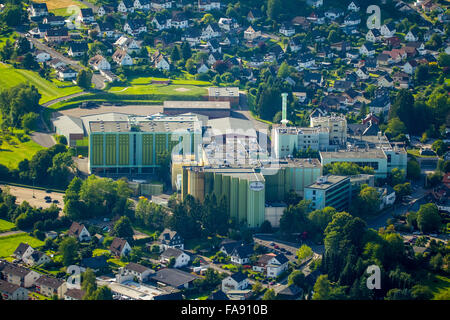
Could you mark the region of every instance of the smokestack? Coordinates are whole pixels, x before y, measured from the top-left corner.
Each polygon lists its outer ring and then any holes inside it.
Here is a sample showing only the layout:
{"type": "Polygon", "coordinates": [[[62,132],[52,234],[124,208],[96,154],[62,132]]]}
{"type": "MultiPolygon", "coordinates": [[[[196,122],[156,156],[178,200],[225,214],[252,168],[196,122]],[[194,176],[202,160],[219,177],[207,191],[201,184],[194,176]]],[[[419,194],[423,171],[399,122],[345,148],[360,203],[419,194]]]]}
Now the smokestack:
{"type": "Polygon", "coordinates": [[[285,127],[288,122],[287,118],[287,99],[288,93],[282,93],[282,118],[281,122],[285,127]]]}

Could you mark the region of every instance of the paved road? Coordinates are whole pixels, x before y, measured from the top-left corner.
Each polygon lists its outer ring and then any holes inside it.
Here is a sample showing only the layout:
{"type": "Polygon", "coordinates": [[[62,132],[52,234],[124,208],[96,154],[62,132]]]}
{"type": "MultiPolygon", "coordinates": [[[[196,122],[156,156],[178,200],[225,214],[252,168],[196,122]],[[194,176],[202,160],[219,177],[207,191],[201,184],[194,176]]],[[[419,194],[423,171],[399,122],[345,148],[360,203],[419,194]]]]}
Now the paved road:
{"type": "MultiPolygon", "coordinates": [[[[32,206],[47,208],[51,206],[52,203],[46,203],[44,198],[47,196],[50,196],[52,201],[57,199],[60,203],[56,204],[59,208],[63,209],[64,203],[63,199],[64,193],[55,192],[47,193],[46,191],[42,190],[35,189],[8,185],[10,193],[16,197],[16,202],[19,203],[26,201],[32,206]]],[[[0,188],[4,189],[7,186],[3,185],[0,185],[0,188]]],[[[60,214],[63,212],[61,210],[60,214]]]]}
{"type": "Polygon", "coordinates": [[[48,133],[42,132],[33,132],[31,135],[31,139],[35,142],[43,147],[48,148],[56,144],[56,143],[52,135],[48,133]]]}
{"type": "Polygon", "coordinates": [[[69,95],[52,100],[47,102],[43,104],[41,106],[48,107],[59,102],[63,101],[76,97],[88,94],[88,92],[83,91],[81,92],[80,92],[69,95]]]}
{"type": "Polygon", "coordinates": [[[26,232],[19,230],[15,230],[17,231],[9,231],[1,233],[0,232],[0,237],[4,237],[17,234],[25,233],[26,232]]]}
{"type": "MultiPolygon", "coordinates": [[[[32,37],[27,37],[33,44],[36,48],[48,52],[52,58],[56,58],[71,66],[74,69],[78,71],[82,70],[83,68],[78,61],[70,59],[52,48],[41,42],[37,39],[32,37]]],[[[95,85],[96,89],[103,89],[105,86],[104,77],[99,74],[93,73],[92,81],[95,85]]]]}

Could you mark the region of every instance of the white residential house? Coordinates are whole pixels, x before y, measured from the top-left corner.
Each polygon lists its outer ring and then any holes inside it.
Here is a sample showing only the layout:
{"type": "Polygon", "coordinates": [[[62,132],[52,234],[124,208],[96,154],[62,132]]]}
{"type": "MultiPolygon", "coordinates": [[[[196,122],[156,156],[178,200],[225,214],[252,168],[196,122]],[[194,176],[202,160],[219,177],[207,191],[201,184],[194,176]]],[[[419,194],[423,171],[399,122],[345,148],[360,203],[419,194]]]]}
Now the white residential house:
{"type": "Polygon", "coordinates": [[[134,12],[134,4],[132,0],[121,0],[119,3],[118,8],[117,6],[117,11],[124,14],[125,13],[129,12],[132,13],[134,12]]]}
{"type": "Polygon", "coordinates": [[[112,56],[112,60],[121,66],[129,66],[133,65],[133,60],[126,50],[118,49],[117,49],[112,56]]]}
{"type": "Polygon", "coordinates": [[[314,8],[318,8],[323,6],[323,0],[308,0],[306,1],[308,5],[313,7],[314,8]]]}
{"type": "Polygon", "coordinates": [[[135,0],[133,4],[134,4],[135,11],[136,10],[141,10],[145,11],[146,10],[150,10],[150,0],[135,0]]]}
{"type": "Polygon", "coordinates": [[[170,70],[170,65],[168,61],[164,56],[163,54],[158,51],[156,51],[153,55],[151,60],[155,68],[162,70],[170,70]]]}
{"type": "Polygon", "coordinates": [[[82,23],[87,24],[91,23],[95,21],[93,10],[90,8],[83,8],[82,10],[81,8],[77,19],[77,21],[82,23]]]}
{"type": "Polygon", "coordinates": [[[257,38],[261,36],[261,31],[255,31],[253,27],[251,26],[249,26],[244,32],[244,39],[249,40],[247,41],[252,41],[257,38]]]}
{"type": "Polygon", "coordinates": [[[95,69],[96,70],[110,70],[111,68],[111,66],[109,62],[101,55],[96,55],[89,60],[89,65],[95,69]]]}
{"type": "Polygon", "coordinates": [[[267,277],[275,278],[288,269],[288,259],[282,254],[277,255],[273,253],[269,253],[261,256],[255,265],[252,267],[254,271],[263,272],[267,277]]]}
{"type": "Polygon", "coordinates": [[[248,263],[250,258],[251,254],[253,254],[253,247],[250,245],[241,245],[234,248],[230,256],[231,256],[231,262],[238,264],[244,264],[248,263]]]}
{"type": "Polygon", "coordinates": [[[115,237],[117,238],[114,238],[111,244],[109,249],[112,254],[117,257],[120,257],[128,255],[131,251],[132,250],[130,245],[129,244],[125,239],[119,238],[115,237]]]}
{"type": "Polygon", "coordinates": [[[365,80],[369,78],[370,77],[369,72],[365,67],[360,67],[362,68],[358,68],[355,73],[358,77],[359,78],[363,80],[365,80]]]}
{"type": "Polygon", "coordinates": [[[283,34],[284,36],[289,37],[295,35],[295,27],[293,25],[285,23],[283,23],[280,28],[279,31],[279,33],[283,34]]]}
{"type": "Polygon", "coordinates": [[[360,7],[353,1],[348,5],[347,10],[355,12],[359,12],[360,11],[360,7]]]}
{"type": "Polygon", "coordinates": [[[204,63],[202,63],[197,69],[197,73],[205,73],[209,71],[209,70],[208,66],[204,63]]]}
{"type": "Polygon", "coordinates": [[[393,23],[390,23],[383,25],[380,30],[381,34],[384,38],[390,38],[394,36],[396,32],[395,26],[393,23]]]}
{"type": "Polygon", "coordinates": [[[366,36],[366,40],[373,43],[380,42],[382,41],[382,37],[381,33],[379,29],[371,29],[367,32],[366,36]]]}
{"type": "Polygon", "coordinates": [[[124,35],[115,41],[114,46],[115,46],[120,49],[125,50],[126,50],[128,54],[139,51],[141,48],[141,44],[137,41],[134,39],[129,37],[129,36],[124,35]]]}
{"type": "Polygon", "coordinates": [[[82,224],[76,223],[78,222],[73,222],[70,228],[67,233],[70,236],[76,237],[80,242],[84,242],[92,240],[89,232],[86,227],[82,224]]]}
{"type": "Polygon", "coordinates": [[[189,264],[190,260],[190,256],[182,251],[182,250],[174,248],[168,248],[161,254],[160,261],[163,263],[169,263],[172,258],[176,261],[175,262],[173,266],[175,268],[180,268],[185,266],[189,264]]]}
{"type": "Polygon", "coordinates": [[[128,20],[124,25],[124,31],[132,35],[137,35],[141,33],[147,32],[147,27],[145,23],[145,20],[141,19],[136,19],[132,20],[128,20]]]}
{"type": "Polygon", "coordinates": [[[206,41],[212,38],[219,37],[220,35],[220,27],[219,29],[218,25],[212,24],[208,24],[207,27],[202,30],[201,40],[206,41]]]}
{"type": "Polygon", "coordinates": [[[20,243],[18,247],[16,249],[13,254],[14,257],[20,260],[30,255],[34,252],[34,250],[29,244],[25,243],[20,243]]]}
{"type": "Polygon", "coordinates": [[[405,40],[411,42],[416,42],[420,39],[419,38],[418,34],[415,33],[411,31],[409,31],[405,36],[405,40]]]}
{"type": "Polygon", "coordinates": [[[415,71],[418,66],[418,64],[416,60],[412,60],[407,62],[406,62],[403,67],[403,71],[406,73],[410,75],[414,74],[415,71]]]}
{"type": "Polygon", "coordinates": [[[388,75],[386,75],[378,78],[378,85],[381,87],[388,88],[392,88],[394,86],[394,82],[392,78],[388,75]]]}
{"type": "Polygon", "coordinates": [[[159,240],[159,244],[161,251],[163,251],[168,248],[175,248],[183,250],[184,248],[184,239],[177,232],[166,228],[160,235],[158,239],[159,240]]]}
{"type": "Polygon", "coordinates": [[[4,300],[28,300],[28,290],[19,286],[0,279],[0,295],[3,301],[4,300]]]}
{"type": "Polygon", "coordinates": [[[39,3],[31,2],[31,3],[28,9],[29,12],[31,17],[40,17],[49,15],[47,5],[46,3],[39,3]]]}
{"type": "Polygon", "coordinates": [[[220,10],[221,5],[220,1],[214,0],[198,0],[198,9],[199,11],[203,11],[220,10]]]}
{"type": "Polygon", "coordinates": [[[356,13],[351,13],[351,14],[345,17],[344,20],[344,25],[347,26],[356,26],[360,24],[361,22],[361,17],[356,13]]]}
{"type": "Polygon", "coordinates": [[[367,43],[365,44],[364,44],[360,47],[359,52],[361,55],[365,55],[370,57],[371,56],[375,55],[375,49],[371,43],[367,43]]]}
{"type": "Polygon", "coordinates": [[[377,190],[380,196],[380,210],[382,210],[385,208],[394,204],[396,199],[396,194],[392,187],[388,186],[385,187],[377,188],[377,190]]]}
{"type": "Polygon", "coordinates": [[[78,72],[73,69],[69,67],[64,66],[56,69],[56,72],[58,76],[59,80],[64,81],[71,81],[77,78],[78,74],[78,72]]]}
{"type": "Polygon", "coordinates": [[[28,269],[24,267],[7,262],[2,268],[1,273],[3,275],[3,279],[10,283],[26,288],[29,288],[35,285],[35,283],[41,275],[35,271],[28,269]]]}
{"type": "Polygon", "coordinates": [[[35,60],[39,63],[45,62],[50,60],[51,58],[50,54],[44,51],[38,50],[35,54],[35,60]]]}
{"type": "Polygon", "coordinates": [[[150,7],[152,10],[157,11],[167,10],[172,8],[172,1],[170,0],[151,0],[150,7]]]}
{"type": "Polygon", "coordinates": [[[152,19],[152,23],[157,30],[161,30],[170,29],[171,27],[171,19],[169,18],[159,17],[155,17],[152,19]]]}
{"type": "Polygon", "coordinates": [[[132,281],[136,278],[140,283],[143,282],[147,281],[151,275],[155,273],[155,271],[145,266],[136,263],[130,262],[125,267],[119,268],[119,271],[116,276],[116,281],[119,283],[123,283],[128,281],[132,281]]]}
{"type": "Polygon", "coordinates": [[[184,29],[188,28],[189,24],[189,21],[187,17],[183,14],[179,13],[180,14],[175,14],[172,16],[171,23],[171,27],[178,29],[184,29]]]}
{"type": "Polygon", "coordinates": [[[239,272],[231,275],[222,280],[222,291],[224,292],[240,290],[245,290],[249,285],[248,277],[241,272],[239,272]]]}
{"type": "Polygon", "coordinates": [[[298,60],[298,65],[300,69],[310,68],[315,66],[315,59],[314,55],[310,54],[303,54],[305,55],[301,55],[298,60]]]}

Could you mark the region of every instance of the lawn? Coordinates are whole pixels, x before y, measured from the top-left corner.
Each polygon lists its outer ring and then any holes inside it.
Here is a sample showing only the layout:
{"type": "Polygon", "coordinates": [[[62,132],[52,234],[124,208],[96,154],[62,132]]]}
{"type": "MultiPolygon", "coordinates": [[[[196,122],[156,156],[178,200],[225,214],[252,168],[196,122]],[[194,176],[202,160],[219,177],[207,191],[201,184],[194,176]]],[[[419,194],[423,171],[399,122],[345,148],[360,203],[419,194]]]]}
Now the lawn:
{"type": "Polygon", "coordinates": [[[0,233],[3,232],[9,231],[14,228],[15,228],[15,224],[5,220],[0,219],[0,233]]]}
{"type": "Polygon", "coordinates": [[[99,256],[106,255],[110,253],[110,251],[105,249],[94,249],[92,255],[94,257],[99,256]]]}
{"type": "MultiPolygon", "coordinates": [[[[19,141],[17,137],[10,135],[11,139],[9,142],[2,138],[3,142],[0,146],[0,164],[1,164],[11,169],[17,168],[19,162],[25,159],[31,159],[36,152],[45,148],[36,143],[28,137],[29,140],[24,142],[19,141]]],[[[15,130],[15,132],[23,132],[23,130],[15,130]]],[[[1,124],[1,118],[0,121],[1,124]]]]}
{"type": "Polygon", "coordinates": [[[14,253],[14,252],[21,242],[27,243],[35,249],[42,246],[44,242],[30,236],[26,233],[20,233],[22,234],[17,234],[1,237],[0,238],[0,257],[7,257],[14,253]]]}
{"type": "Polygon", "coordinates": [[[42,96],[40,100],[41,104],[57,98],[83,91],[82,89],[74,85],[67,88],[67,83],[64,83],[64,87],[58,87],[55,83],[46,80],[41,77],[35,72],[27,70],[20,69],[16,69],[10,66],[4,64],[0,64],[0,71],[2,75],[0,78],[0,88],[9,88],[18,85],[18,84],[28,82],[36,87],[42,96]]]}
{"type": "Polygon", "coordinates": [[[409,154],[416,157],[423,158],[433,158],[437,157],[437,155],[433,156],[424,155],[420,155],[420,150],[418,149],[408,149],[407,152],[409,154]]]}
{"type": "Polygon", "coordinates": [[[70,10],[70,8],[68,12],[67,8],[72,6],[76,6],[80,8],[86,8],[88,7],[80,2],[73,0],[36,0],[33,2],[42,3],[46,3],[47,5],[48,10],[56,15],[58,15],[66,17],[70,16],[74,14],[74,10],[70,10]]]}
{"type": "Polygon", "coordinates": [[[129,95],[152,94],[173,95],[177,95],[194,96],[198,97],[207,95],[208,91],[205,87],[201,87],[189,84],[173,84],[169,85],[159,84],[137,84],[130,87],[124,86],[112,86],[108,91],[111,93],[116,93],[129,95]]]}
{"type": "Polygon", "coordinates": [[[429,287],[433,293],[435,298],[438,294],[439,294],[450,291],[450,278],[443,276],[439,275],[435,275],[433,279],[422,284],[429,287]]]}

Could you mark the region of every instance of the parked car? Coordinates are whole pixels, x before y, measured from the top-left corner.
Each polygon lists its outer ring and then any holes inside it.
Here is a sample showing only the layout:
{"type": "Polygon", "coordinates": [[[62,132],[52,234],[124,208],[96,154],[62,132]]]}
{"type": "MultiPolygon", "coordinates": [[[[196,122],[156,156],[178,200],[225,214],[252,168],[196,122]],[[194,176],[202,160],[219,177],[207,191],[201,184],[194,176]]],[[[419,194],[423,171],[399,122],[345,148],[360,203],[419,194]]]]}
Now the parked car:
{"type": "Polygon", "coordinates": [[[50,199],[46,199],[45,201],[46,203],[50,203],[53,201],[50,199]]]}
{"type": "Polygon", "coordinates": [[[52,203],[58,204],[59,202],[60,201],[56,199],[52,201],[54,202],[52,203]]]}
{"type": "Polygon", "coordinates": [[[276,243],[272,242],[271,241],[270,246],[275,246],[275,244],[276,243]]]}

